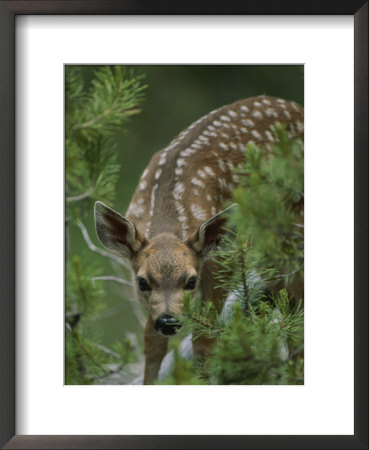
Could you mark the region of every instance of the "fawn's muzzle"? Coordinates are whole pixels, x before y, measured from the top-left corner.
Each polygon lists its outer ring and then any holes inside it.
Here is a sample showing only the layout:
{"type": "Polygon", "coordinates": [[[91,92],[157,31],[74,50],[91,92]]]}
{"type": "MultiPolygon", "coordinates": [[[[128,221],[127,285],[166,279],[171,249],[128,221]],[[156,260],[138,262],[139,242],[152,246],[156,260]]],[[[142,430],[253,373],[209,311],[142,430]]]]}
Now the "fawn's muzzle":
{"type": "Polygon", "coordinates": [[[177,319],[172,316],[168,315],[161,315],[155,322],[155,329],[163,334],[168,336],[170,335],[174,335],[181,326],[177,319]]]}

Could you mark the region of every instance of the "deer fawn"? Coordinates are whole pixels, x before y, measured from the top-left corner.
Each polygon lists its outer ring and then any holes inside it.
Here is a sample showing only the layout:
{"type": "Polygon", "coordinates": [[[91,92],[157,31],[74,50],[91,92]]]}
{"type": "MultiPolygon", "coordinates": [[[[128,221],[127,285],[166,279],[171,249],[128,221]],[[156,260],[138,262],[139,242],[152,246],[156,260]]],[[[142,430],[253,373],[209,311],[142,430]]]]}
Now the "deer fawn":
{"type": "MultiPolygon", "coordinates": [[[[175,334],[180,325],[176,319],[183,307],[184,290],[200,295],[203,301],[211,300],[220,311],[227,293],[218,287],[213,274],[218,270],[217,261],[208,253],[220,240],[225,222],[223,211],[239,178],[233,171],[242,163],[245,156],[245,146],[251,141],[264,148],[267,153],[275,142],[273,127],[277,122],[286,124],[288,134],[292,137],[303,137],[303,109],[295,103],[277,98],[262,96],[238,101],[220,108],[199,119],[182,132],[164,149],[156,153],[143,173],[125,216],[121,215],[100,202],[95,204],[95,221],[98,238],[108,250],[129,259],[137,281],[139,298],[149,314],[144,332],[145,362],[144,384],[152,384],[157,377],[161,362],[167,351],[168,336],[175,334]]],[[[206,356],[211,351],[214,341],[194,334],[192,343],[195,357],[206,356]]]]}

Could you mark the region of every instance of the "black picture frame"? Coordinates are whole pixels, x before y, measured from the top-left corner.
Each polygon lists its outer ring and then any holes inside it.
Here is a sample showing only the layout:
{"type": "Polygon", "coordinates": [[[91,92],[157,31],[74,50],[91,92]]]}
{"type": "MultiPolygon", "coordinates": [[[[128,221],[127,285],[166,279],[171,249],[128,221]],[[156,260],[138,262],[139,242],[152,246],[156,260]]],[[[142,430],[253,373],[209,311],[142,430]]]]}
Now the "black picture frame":
{"type": "Polygon", "coordinates": [[[368,209],[368,2],[364,0],[150,0],[63,0],[23,1],[0,1],[0,199],[2,207],[0,218],[0,422],[0,445],[7,449],[95,449],[99,448],[120,449],[198,449],[242,449],[368,449],[368,209]],[[354,286],[355,348],[354,379],[355,383],[354,402],[354,435],[325,436],[242,436],[135,436],[131,435],[117,436],[15,436],[15,297],[16,293],[15,266],[15,229],[16,223],[15,190],[15,17],[29,14],[75,14],[102,15],[106,14],[193,15],[308,15],[350,15],[354,17],[355,67],[354,106],[355,120],[354,133],[355,221],[354,262],[355,277],[354,286]]]}

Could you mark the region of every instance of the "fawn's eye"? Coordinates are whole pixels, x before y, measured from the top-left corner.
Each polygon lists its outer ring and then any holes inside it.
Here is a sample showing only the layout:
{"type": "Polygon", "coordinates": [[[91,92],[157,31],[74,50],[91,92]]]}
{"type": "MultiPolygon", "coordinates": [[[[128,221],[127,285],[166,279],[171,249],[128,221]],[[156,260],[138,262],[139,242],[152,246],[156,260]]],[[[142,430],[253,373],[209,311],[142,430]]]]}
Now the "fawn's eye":
{"type": "Polygon", "coordinates": [[[193,290],[195,288],[196,282],[196,277],[190,277],[184,289],[187,290],[193,290]]]}
{"type": "Polygon", "coordinates": [[[137,279],[138,283],[138,284],[140,291],[151,291],[151,287],[148,284],[145,279],[140,277],[140,278],[137,279]]]}

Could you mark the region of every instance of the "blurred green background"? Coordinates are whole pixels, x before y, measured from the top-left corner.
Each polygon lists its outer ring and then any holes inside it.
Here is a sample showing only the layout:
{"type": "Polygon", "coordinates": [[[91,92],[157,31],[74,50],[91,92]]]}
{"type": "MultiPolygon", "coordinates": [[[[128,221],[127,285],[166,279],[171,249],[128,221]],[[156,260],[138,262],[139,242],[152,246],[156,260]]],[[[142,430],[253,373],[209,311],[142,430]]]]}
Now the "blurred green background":
{"type": "MultiPolygon", "coordinates": [[[[133,116],[127,127],[128,131],[125,135],[118,135],[114,137],[118,152],[118,161],[121,167],[115,200],[113,206],[118,211],[124,214],[128,207],[130,199],[135,189],[140,176],[153,154],[167,145],[180,132],[193,122],[214,109],[243,98],[264,94],[292,100],[302,105],[304,101],[304,71],[302,65],[205,65],[186,65],[180,66],[163,65],[159,66],[131,66],[137,74],[143,72],[146,76],[144,83],[148,85],[145,94],[146,98],[140,114],[133,116]]],[[[113,282],[97,281],[104,284],[105,296],[103,310],[87,323],[90,332],[97,337],[99,343],[108,347],[124,338],[127,332],[135,334],[140,345],[143,340],[142,328],[127,301],[122,298],[122,286],[113,282]]],[[[115,275],[109,261],[104,257],[91,252],[84,241],[78,228],[74,227],[70,231],[70,244],[75,254],[80,254],[83,260],[88,260],[99,269],[101,275],[115,275]]],[[[91,214],[85,223],[91,238],[95,244],[99,245],[95,234],[92,209],[91,214]]],[[[90,83],[97,66],[83,66],[82,71],[86,84],[90,83]]]]}

